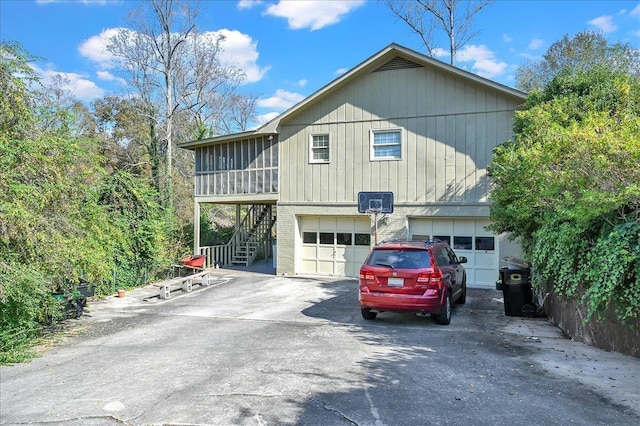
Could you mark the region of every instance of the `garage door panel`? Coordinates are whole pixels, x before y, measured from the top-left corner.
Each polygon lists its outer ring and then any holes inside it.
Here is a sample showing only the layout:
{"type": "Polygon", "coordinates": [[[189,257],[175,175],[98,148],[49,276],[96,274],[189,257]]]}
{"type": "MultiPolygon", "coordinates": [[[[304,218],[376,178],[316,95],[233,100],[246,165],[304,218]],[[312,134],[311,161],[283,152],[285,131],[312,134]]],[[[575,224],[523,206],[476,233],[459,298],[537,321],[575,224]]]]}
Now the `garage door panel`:
{"type": "Polygon", "coordinates": [[[334,250],[335,255],[336,259],[347,259],[349,254],[352,254],[352,251],[348,251],[346,247],[337,246],[334,250]]]}
{"type": "Polygon", "coordinates": [[[328,261],[320,260],[320,258],[317,262],[317,273],[321,274],[322,275],[333,275],[334,267],[334,262],[332,261],[328,261]]]}
{"type": "Polygon", "coordinates": [[[491,287],[495,286],[495,281],[496,283],[497,278],[495,270],[475,269],[475,281],[478,286],[482,285],[482,287],[491,287]],[[492,285],[487,285],[488,282],[492,285]]]}
{"type": "Polygon", "coordinates": [[[454,223],[453,231],[454,235],[474,235],[476,226],[475,225],[475,221],[458,221],[454,223]]]}
{"type": "Polygon", "coordinates": [[[317,256],[317,247],[315,246],[304,245],[302,246],[302,250],[301,252],[302,258],[308,258],[315,259],[317,256]]]}
{"type": "Polygon", "coordinates": [[[475,235],[480,236],[492,236],[493,234],[485,228],[490,225],[490,221],[486,220],[476,220],[475,233],[475,235]]]}
{"type": "Polygon", "coordinates": [[[355,220],[354,223],[354,231],[358,233],[363,233],[370,234],[371,232],[371,225],[370,220],[355,220]]]}
{"type": "MultiPolygon", "coordinates": [[[[475,256],[476,262],[480,265],[492,265],[492,263],[495,259],[495,253],[491,252],[492,253],[480,253],[476,252],[475,256]]],[[[493,271],[493,267],[490,266],[486,268],[488,269],[492,269],[493,271]]]]}
{"type": "Polygon", "coordinates": [[[304,217],[302,221],[301,220],[301,229],[306,229],[304,228],[309,229],[317,231],[319,228],[319,218],[315,217],[304,217]],[[302,227],[303,225],[305,227],[303,228],[302,227]]]}
{"type": "Polygon", "coordinates": [[[343,232],[347,231],[349,232],[353,232],[354,228],[354,220],[350,218],[337,218],[336,221],[335,229],[338,231],[342,231],[343,232]]]}
{"type": "Polygon", "coordinates": [[[333,258],[334,254],[334,248],[332,247],[320,246],[317,249],[318,256],[317,254],[318,259],[322,259],[333,258]]]}
{"type": "Polygon", "coordinates": [[[303,270],[316,270],[317,268],[317,262],[314,258],[313,260],[307,259],[302,259],[301,262],[301,266],[303,270]]]}
{"type": "Polygon", "coordinates": [[[431,231],[434,232],[438,229],[438,232],[452,234],[454,231],[454,221],[451,219],[432,219],[431,231]]]}
{"type": "Polygon", "coordinates": [[[357,277],[361,266],[370,250],[371,239],[371,226],[369,217],[299,217],[299,228],[301,232],[301,246],[296,251],[296,256],[302,256],[298,263],[301,273],[342,276],[357,277]]]}
{"type": "Polygon", "coordinates": [[[492,288],[498,276],[498,261],[497,238],[484,228],[490,224],[488,219],[470,218],[447,219],[431,218],[420,219],[416,218],[410,221],[410,236],[419,235],[448,240],[456,253],[459,257],[464,256],[469,260],[464,266],[467,272],[467,282],[470,287],[492,288]]]}
{"type": "Polygon", "coordinates": [[[334,218],[322,218],[318,219],[318,229],[321,231],[335,231],[336,227],[336,219],[334,218]]]}

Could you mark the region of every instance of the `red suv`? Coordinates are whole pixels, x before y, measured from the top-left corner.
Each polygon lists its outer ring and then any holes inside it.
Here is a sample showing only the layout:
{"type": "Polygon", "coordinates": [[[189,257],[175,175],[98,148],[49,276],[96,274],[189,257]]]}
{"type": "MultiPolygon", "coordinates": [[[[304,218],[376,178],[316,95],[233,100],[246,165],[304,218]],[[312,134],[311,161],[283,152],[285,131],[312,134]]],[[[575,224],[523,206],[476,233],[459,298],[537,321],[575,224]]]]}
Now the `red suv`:
{"type": "Polygon", "coordinates": [[[438,323],[446,325],[450,323],[452,303],[464,304],[466,300],[466,273],[462,264],[468,262],[465,257],[458,258],[448,244],[439,240],[422,242],[414,241],[399,241],[383,242],[374,247],[360,270],[359,279],[359,297],[363,319],[374,320],[379,312],[389,311],[404,312],[429,313],[438,323]]]}

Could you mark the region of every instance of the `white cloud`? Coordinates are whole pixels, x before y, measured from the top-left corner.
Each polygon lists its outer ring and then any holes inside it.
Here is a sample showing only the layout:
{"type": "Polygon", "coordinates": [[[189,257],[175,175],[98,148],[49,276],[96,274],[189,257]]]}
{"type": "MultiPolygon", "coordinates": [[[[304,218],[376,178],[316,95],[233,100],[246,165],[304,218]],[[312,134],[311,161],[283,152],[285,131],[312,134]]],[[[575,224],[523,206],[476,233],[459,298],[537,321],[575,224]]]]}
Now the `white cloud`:
{"type": "Polygon", "coordinates": [[[631,16],[635,18],[640,18],[640,4],[639,4],[629,13],[630,15],[631,16]]]}
{"type": "Polygon", "coordinates": [[[264,108],[270,108],[280,110],[284,110],[289,108],[304,99],[303,95],[296,93],[287,91],[282,89],[278,89],[275,94],[275,95],[268,98],[262,99],[257,100],[257,106],[264,108]]]}
{"type": "Polygon", "coordinates": [[[440,48],[434,48],[432,52],[433,56],[437,58],[446,57],[448,58],[450,56],[450,52],[451,51],[440,48]]]}
{"type": "Polygon", "coordinates": [[[335,24],[341,20],[343,16],[354,10],[363,4],[365,0],[350,0],[340,1],[330,0],[286,1],[282,0],[275,4],[270,5],[265,12],[265,14],[278,17],[286,18],[288,22],[289,28],[294,30],[308,28],[312,31],[335,24]]]}
{"type": "Polygon", "coordinates": [[[258,124],[257,128],[258,127],[262,125],[267,123],[278,116],[280,114],[276,112],[271,112],[265,114],[259,115],[256,117],[256,121],[258,124]]]}
{"type": "Polygon", "coordinates": [[[239,10],[246,9],[250,9],[259,4],[264,3],[260,0],[241,0],[239,1],[238,2],[237,7],[239,10]]]}
{"type": "Polygon", "coordinates": [[[222,29],[214,33],[222,35],[226,38],[222,44],[223,50],[222,57],[222,61],[234,64],[240,68],[246,75],[246,79],[245,83],[253,83],[261,80],[270,67],[260,67],[257,63],[259,55],[257,48],[257,43],[248,35],[235,30],[222,29]]]}
{"type": "Polygon", "coordinates": [[[93,81],[89,80],[78,74],[72,73],[63,73],[69,80],[68,88],[75,97],[82,101],[91,101],[104,96],[105,91],[96,85],[93,81]]]}
{"type": "Polygon", "coordinates": [[[105,91],[99,87],[92,81],[88,79],[83,75],[75,73],[54,71],[50,69],[44,70],[34,66],[33,68],[40,77],[42,82],[45,86],[49,85],[56,76],[62,77],[61,78],[64,83],[61,88],[71,93],[77,100],[88,102],[104,96],[105,91]]]}
{"type": "Polygon", "coordinates": [[[339,76],[342,75],[348,71],[349,71],[349,68],[338,68],[334,73],[334,74],[339,76]]]}
{"type": "Polygon", "coordinates": [[[471,67],[476,74],[488,78],[493,78],[502,74],[503,74],[507,67],[506,63],[497,60],[494,52],[489,49],[484,45],[477,46],[475,45],[470,45],[459,51],[456,57],[457,61],[464,62],[471,62],[473,63],[471,67]]]}
{"type": "Polygon", "coordinates": [[[120,77],[114,76],[111,72],[107,71],[97,71],[97,75],[101,80],[108,81],[113,81],[118,83],[122,85],[126,85],[126,80],[120,77]]]}
{"type": "Polygon", "coordinates": [[[502,36],[504,42],[507,43],[511,43],[509,42],[513,41],[513,37],[506,33],[505,32],[502,36]]]}
{"type": "Polygon", "coordinates": [[[531,50],[537,50],[544,45],[544,40],[535,38],[537,39],[532,39],[527,47],[531,50]]]}
{"type": "Polygon", "coordinates": [[[615,24],[611,15],[604,15],[606,16],[601,16],[587,22],[589,24],[596,27],[606,34],[616,31],[618,27],[615,24]]]}
{"type": "Polygon", "coordinates": [[[108,42],[110,38],[115,36],[121,31],[127,29],[119,28],[111,28],[102,31],[99,35],[93,36],[83,42],[78,49],[81,55],[99,64],[102,68],[106,68],[108,69],[113,67],[115,62],[115,58],[107,49],[108,42]]]}
{"type": "Polygon", "coordinates": [[[307,82],[308,82],[307,79],[300,79],[296,84],[298,87],[302,87],[306,86],[307,82]]]}

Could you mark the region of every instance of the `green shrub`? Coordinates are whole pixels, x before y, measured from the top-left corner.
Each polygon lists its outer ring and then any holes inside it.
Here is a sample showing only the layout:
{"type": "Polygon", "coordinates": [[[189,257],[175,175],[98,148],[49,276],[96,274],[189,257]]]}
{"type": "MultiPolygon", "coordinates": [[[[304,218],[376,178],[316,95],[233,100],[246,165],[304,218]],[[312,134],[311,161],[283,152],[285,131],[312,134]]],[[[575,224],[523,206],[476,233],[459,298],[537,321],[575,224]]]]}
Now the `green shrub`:
{"type": "Polygon", "coordinates": [[[30,265],[13,262],[0,264],[0,364],[19,362],[34,356],[34,352],[29,347],[40,334],[44,326],[61,317],[63,310],[59,302],[54,299],[49,287],[45,278],[37,269],[30,265]]]}
{"type": "Polygon", "coordinates": [[[541,91],[530,96],[524,109],[516,113],[516,139],[496,148],[489,171],[495,183],[491,196],[492,229],[496,232],[509,232],[512,238],[520,238],[526,255],[532,262],[535,286],[553,289],[558,294],[573,297],[583,293],[581,301],[587,308],[588,317],[601,315],[614,307],[620,321],[640,317],[640,83],[633,77],[599,67],[590,71],[562,73],[541,91]]]}

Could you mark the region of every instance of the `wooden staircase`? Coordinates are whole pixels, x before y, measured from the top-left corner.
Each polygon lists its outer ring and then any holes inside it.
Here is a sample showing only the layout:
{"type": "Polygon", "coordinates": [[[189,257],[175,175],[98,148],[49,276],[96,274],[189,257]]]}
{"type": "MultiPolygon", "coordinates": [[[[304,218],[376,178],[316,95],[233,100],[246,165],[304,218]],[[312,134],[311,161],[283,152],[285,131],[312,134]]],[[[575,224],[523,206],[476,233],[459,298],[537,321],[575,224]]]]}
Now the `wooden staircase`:
{"type": "Polygon", "coordinates": [[[266,254],[271,250],[270,243],[270,238],[271,232],[276,220],[275,210],[272,205],[252,205],[228,244],[233,245],[233,255],[230,263],[234,265],[251,266],[261,249],[266,254]]]}

